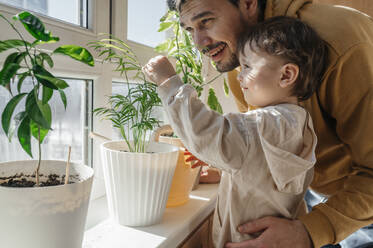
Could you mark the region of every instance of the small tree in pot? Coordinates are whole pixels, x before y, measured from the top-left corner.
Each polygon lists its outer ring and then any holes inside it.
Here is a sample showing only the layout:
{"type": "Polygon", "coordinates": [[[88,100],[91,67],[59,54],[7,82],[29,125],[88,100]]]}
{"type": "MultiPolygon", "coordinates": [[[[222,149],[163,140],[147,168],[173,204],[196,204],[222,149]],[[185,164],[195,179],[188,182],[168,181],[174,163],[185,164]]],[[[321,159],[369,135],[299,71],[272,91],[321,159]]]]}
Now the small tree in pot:
{"type": "Polygon", "coordinates": [[[48,186],[62,183],[66,164],[62,161],[41,161],[41,146],[52,125],[52,114],[49,102],[54,93],[58,93],[66,109],[67,99],[64,91],[69,85],[63,80],[55,77],[48,71],[47,66],[52,68],[54,63],[51,55],[58,54],[66,55],[90,66],[94,65],[93,56],[84,48],[73,45],[66,45],[58,47],[51,54],[38,48],[43,44],[59,42],[59,38],[52,36],[51,32],[47,31],[40,19],[28,12],[21,12],[13,17],[14,22],[20,22],[26,30],[35,40],[31,42],[26,40],[13,23],[0,14],[0,18],[6,21],[20,38],[0,41],[0,52],[11,52],[6,58],[0,73],[0,84],[8,90],[12,96],[5,108],[1,117],[2,128],[10,140],[16,130],[19,142],[24,150],[32,157],[31,142],[33,136],[38,142],[38,159],[36,169],[32,168],[36,161],[17,161],[0,164],[0,193],[1,203],[0,220],[0,239],[4,247],[33,247],[38,248],[61,247],[81,247],[85,221],[93,176],[93,170],[89,167],[72,163],[70,170],[72,175],[70,179],[74,183],[63,186],[37,187],[31,186],[48,186]],[[32,90],[26,91],[22,85],[26,77],[32,78],[32,90]],[[23,109],[15,115],[16,106],[20,104],[22,99],[26,99],[23,109]],[[53,175],[59,181],[51,184],[47,182],[48,175],[53,175]],[[13,93],[11,85],[17,84],[17,91],[13,93]],[[41,170],[45,179],[41,180],[41,170]]]}
{"type": "MultiPolygon", "coordinates": [[[[54,64],[50,54],[42,51],[38,46],[47,43],[54,43],[60,40],[58,37],[53,37],[51,33],[45,29],[44,24],[35,16],[28,12],[22,12],[13,17],[13,19],[22,23],[25,28],[36,40],[31,43],[25,40],[14,24],[0,14],[0,17],[6,21],[14,30],[18,34],[20,39],[11,39],[0,42],[0,52],[4,52],[10,50],[14,52],[7,56],[0,74],[0,84],[8,89],[13,98],[9,101],[4,110],[1,119],[3,129],[10,141],[14,133],[14,130],[18,128],[18,139],[24,151],[33,157],[31,149],[31,140],[33,136],[38,142],[38,163],[35,171],[36,179],[36,185],[39,185],[39,175],[41,156],[41,146],[46,136],[51,129],[52,120],[51,109],[49,102],[55,92],[59,94],[66,110],[67,101],[66,96],[63,90],[69,86],[64,80],[54,77],[46,68],[47,64],[51,69],[54,64]],[[26,77],[31,77],[33,86],[32,91],[26,92],[22,91],[22,85],[26,77]],[[14,110],[24,97],[26,99],[24,110],[14,116],[14,110]],[[17,86],[18,94],[14,96],[14,94],[11,90],[11,84],[17,81],[17,86]],[[13,119],[15,125],[11,125],[13,119]]],[[[52,54],[62,54],[89,65],[93,67],[94,63],[92,55],[84,48],[74,45],[63,45],[54,50],[52,54]]]]}
{"type": "Polygon", "coordinates": [[[128,45],[119,39],[111,37],[102,39],[96,42],[92,42],[91,46],[98,51],[104,62],[109,62],[117,65],[116,70],[120,72],[124,77],[127,89],[127,95],[114,95],[109,97],[109,107],[98,108],[94,112],[105,119],[111,120],[114,127],[119,129],[124,141],[112,141],[102,144],[102,153],[105,181],[110,215],[118,223],[131,226],[145,226],[157,223],[161,220],[166,204],[168,194],[176,165],[178,154],[178,148],[167,144],[150,142],[151,132],[159,125],[159,121],[152,116],[153,109],[162,103],[157,94],[155,85],[147,81],[142,71],[142,67],[134,53],[128,45]],[[130,79],[138,82],[134,87],[130,87],[130,79]]]}

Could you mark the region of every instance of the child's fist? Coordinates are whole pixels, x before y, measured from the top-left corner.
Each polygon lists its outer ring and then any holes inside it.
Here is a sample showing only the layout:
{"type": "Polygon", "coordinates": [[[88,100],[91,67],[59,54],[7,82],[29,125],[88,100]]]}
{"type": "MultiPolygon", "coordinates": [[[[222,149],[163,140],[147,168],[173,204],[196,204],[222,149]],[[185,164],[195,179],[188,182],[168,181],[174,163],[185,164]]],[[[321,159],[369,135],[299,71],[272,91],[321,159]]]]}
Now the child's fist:
{"type": "Polygon", "coordinates": [[[143,71],[148,78],[159,86],[162,83],[166,80],[175,75],[176,75],[176,73],[172,65],[169,61],[165,56],[156,56],[148,61],[148,63],[143,67],[143,71]]]}

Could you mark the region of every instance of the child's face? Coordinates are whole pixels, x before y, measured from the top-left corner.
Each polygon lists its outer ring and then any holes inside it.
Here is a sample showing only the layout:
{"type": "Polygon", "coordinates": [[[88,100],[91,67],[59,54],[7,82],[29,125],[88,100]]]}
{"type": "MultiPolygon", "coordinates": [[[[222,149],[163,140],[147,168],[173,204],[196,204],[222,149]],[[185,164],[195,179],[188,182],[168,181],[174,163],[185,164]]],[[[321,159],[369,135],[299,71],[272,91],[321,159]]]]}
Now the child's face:
{"type": "Polygon", "coordinates": [[[283,59],[270,55],[264,52],[259,52],[253,51],[247,42],[244,48],[244,53],[239,53],[239,59],[241,67],[241,73],[237,76],[246,101],[249,105],[261,107],[285,102],[282,100],[289,96],[289,90],[284,90],[279,84],[283,75],[283,66],[285,62],[283,59]]]}

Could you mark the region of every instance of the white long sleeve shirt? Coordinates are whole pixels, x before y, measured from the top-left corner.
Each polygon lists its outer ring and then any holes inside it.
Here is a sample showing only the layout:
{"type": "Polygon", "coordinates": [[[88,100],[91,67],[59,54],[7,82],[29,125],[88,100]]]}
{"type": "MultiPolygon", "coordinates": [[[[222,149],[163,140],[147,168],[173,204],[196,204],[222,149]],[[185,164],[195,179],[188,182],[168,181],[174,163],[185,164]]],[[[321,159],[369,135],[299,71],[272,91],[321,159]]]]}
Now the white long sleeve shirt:
{"type": "Polygon", "coordinates": [[[252,238],[248,235],[242,235],[237,231],[237,227],[245,222],[267,216],[280,216],[288,218],[294,218],[302,211],[304,195],[312,179],[315,160],[315,148],[317,140],[313,128],[312,121],[308,114],[302,107],[292,104],[282,104],[270,106],[245,113],[232,113],[221,115],[209,109],[198,99],[197,94],[192,86],[183,84],[178,76],[174,76],[158,87],[158,92],[174,132],[181,138],[186,148],[194,155],[203,161],[223,171],[218,194],[218,198],[214,215],[212,236],[214,247],[223,247],[226,242],[231,241],[236,242],[252,238]]]}

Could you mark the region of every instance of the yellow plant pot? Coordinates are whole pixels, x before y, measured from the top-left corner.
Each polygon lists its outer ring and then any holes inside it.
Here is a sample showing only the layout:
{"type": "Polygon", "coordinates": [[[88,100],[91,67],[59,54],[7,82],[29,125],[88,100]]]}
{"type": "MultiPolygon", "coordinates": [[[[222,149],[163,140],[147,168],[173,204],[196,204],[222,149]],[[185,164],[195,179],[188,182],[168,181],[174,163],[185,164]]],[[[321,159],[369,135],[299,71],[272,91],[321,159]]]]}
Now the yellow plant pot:
{"type": "Polygon", "coordinates": [[[155,140],[160,142],[174,145],[180,147],[179,154],[177,164],[171,186],[166,207],[174,207],[182,205],[188,202],[190,193],[192,189],[200,170],[200,168],[196,168],[192,169],[190,163],[185,161],[186,157],[184,155],[185,148],[181,141],[181,139],[172,137],[162,136],[162,134],[169,134],[173,132],[169,124],[161,127],[155,131],[155,140]]]}

